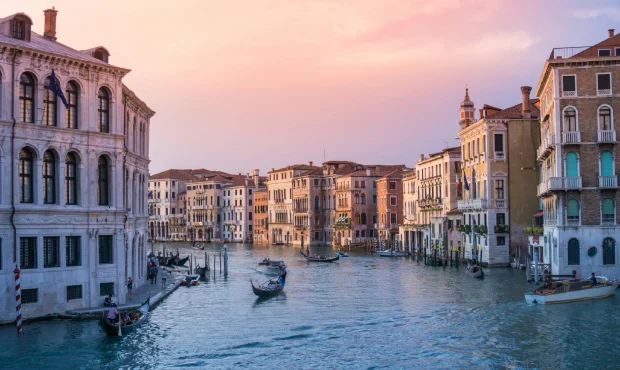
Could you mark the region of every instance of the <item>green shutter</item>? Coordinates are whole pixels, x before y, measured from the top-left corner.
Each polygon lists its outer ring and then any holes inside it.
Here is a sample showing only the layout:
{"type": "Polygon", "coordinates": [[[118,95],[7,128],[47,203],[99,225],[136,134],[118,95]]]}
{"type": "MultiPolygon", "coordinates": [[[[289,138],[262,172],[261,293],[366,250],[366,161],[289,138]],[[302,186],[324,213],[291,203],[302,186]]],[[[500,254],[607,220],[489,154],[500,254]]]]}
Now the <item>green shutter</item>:
{"type": "Polygon", "coordinates": [[[579,215],[579,204],[577,200],[571,199],[569,199],[567,205],[567,216],[572,217],[578,217],[579,215]]]}
{"type": "Polygon", "coordinates": [[[613,176],[613,157],[611,152],[609,151],[605,151],[601,153],[600,161],[601,169],[601,176],[613,176]]]}
{"type": "Polygon", "coordinates": [[[577,154],[574,152],[569,152],[566,156],[566,177],[578,177],[578,169],[577,154]]]}
{"type": "Polygon", "coordinates": [[[604,215],[613,215],[614,213],[614,203],[613,199],[608,198],[603,200],[602,210],[604,215]]]}

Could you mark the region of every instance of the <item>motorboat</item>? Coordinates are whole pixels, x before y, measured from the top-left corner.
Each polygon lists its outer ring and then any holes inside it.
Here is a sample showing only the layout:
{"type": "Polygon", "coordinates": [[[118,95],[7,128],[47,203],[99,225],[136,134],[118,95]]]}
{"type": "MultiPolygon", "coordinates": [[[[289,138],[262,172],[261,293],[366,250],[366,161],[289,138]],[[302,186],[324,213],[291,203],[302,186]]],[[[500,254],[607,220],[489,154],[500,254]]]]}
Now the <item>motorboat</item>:
{"type": "Polygon", "coordinates": [[[272,275],[277,276],[281,274],[283,270],[286,270],[287,268],[283,260],[273,261],[275,260],[270,260],[266,259],[258,263],[257,271],[268,275],[272,275]]]}
{"type": "Polygon", "coordinates": [[[406,257],[407,255],[407,253],[402,251],[398,251],[390,249],[388,250],[377,251],[376,254],[383,257],[406,257]]]}
{"type": "Polygon", "coordinates": [[[349,256],[346,252],[338,251],[337,250],[336,255],[337,255],[341,257],[349,257],[349,256]]]}
{"type": "Polygon", "coordinates": [[[190,274],[190,275],[186,275],[184,279],[182,280],[181,285],[184,286],[194,286],[199,285],[200,274],[190,274]]]}
{"type": "Polygon", "coordinates": [[[549,304],[570,302],[593,299],[604,298],[613,295],[619,284],[615,281],[611,282],[606,277],[596,276],[597,283],[595,285],[591,279],[583,280],[577,279],[549,282],[529,293],[524,294],[527,303],[549,304]]]}

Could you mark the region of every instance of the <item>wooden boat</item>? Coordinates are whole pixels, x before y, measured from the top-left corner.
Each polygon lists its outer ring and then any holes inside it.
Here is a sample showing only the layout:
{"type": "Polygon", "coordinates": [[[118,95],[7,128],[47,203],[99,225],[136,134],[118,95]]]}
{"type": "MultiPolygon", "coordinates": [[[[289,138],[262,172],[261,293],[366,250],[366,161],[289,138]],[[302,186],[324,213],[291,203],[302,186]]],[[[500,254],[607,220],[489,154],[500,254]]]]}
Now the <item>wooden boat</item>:
{"type": "Polygon", "coordinates": [[[175,265],[180,266],[184,266],[187,261],[188,261],[190,257],[188,254],[188,256],[182,259],[176,261],[175,265]]]}
{"type": "Polygon", "coordinates": [[[324,256],[312,257],[314,256],[309,256],[303,253],[303,251],[300,251],[300,253],[307,261],[316,262],[333,262],[339,260],[340,256],[336,254],[336,257],[328,258],[324,256]]]}
{"type": "Polygon", "coordinates": [[[194,286],[199,285],[200,274],[191,274],[189,275],[188,275],[182,280],[181,285],[184,286],[194,286]]]}
{"type": "Polygon", "coordinates": [[[283,270],[285,272],[287,268],[283,260],[275,261],[269,260],[265,265],[264,261],[260,262],[257,268],[257,271],[265,274],[277,276],[281,274],[283,270]]]}
{"type": "Polygon", "coordinates": [[[260,297],[271,297],[279,294],[283,291],[285,283],[286,273],[285,271],[277,280],[270,280],[258,286],[254,286],[254,285],[251,279],[251,283],[254,294],[260,297]]]}
{"type": "Polygon", "coordinates": [[[271,261],[269,258],[265,258],[264,260],[258,263],[258,265],[269,265],[271,261]]]}
{"type": "MultiPolygon", "coordinates": [[[[105,332],[110,336],[119,336],[124,335],[134,330],[141,325],[146,320],[150,305],[150,297],[138,308],[128,313],[131,318],[132,314],[135,318],[137,315],[137,319],[132,322],[128,324],[123,324],[122,319],[120,327],[117,323],[110,323],[106,318],[108,312],[104,312],[102,319],[100,320],[100,324],[105,332]]],[[[120,318],[127,313],[120,312],[120,318]]]]}
{"type": "Polygon", "coordinates": [[[407,253],[406,252],[398,251],[390,249],[390,250],[377,251],[376,254],[383,257],[406,257],[407,255],[407,253]]]}
{"type": "Polygon", "coordinates": [[[466,273],[475,278],[481,279],[484,278],[484,272],[483,268],[477,265],[475,265],[467,268],[466,273]]]}
{"type": "Polygon", "coordinates": [[[560,281],[554,281],[546,284],[525,295],[526,302],[531,304],[535,303],[542,304],[562,303],[593,299],[604,298],[613,295],[618,286],[618,282],[609,282],[606,277],[597,276],[597,285],[593,284],[592,280],[586,280],[576,279],[560,281]]]}
{"type": "Polygon", "coordinates": [[[203,267],[198,266],[195,270],[196,274],[200,276],[200,278],[205,278],[207,273],[209,270],[209,268],[207,267],[203,267]]]}

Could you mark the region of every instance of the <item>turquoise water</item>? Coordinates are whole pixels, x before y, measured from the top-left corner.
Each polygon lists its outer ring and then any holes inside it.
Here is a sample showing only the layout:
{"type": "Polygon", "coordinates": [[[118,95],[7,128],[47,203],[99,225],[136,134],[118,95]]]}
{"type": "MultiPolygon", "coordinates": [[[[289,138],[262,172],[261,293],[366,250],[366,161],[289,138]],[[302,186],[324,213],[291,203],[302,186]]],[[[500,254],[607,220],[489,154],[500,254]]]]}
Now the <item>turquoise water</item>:
{"type": "MultiPolygon", "coordinates": [[[[615,345],[620,324],[616,314],[620,297],[554,306],[528,306],[522,296],[534,286],[525,282],[524,272],[507,269],[489,269],[485,280],[479,281],[454,268],[426,267],[410,259],[390,259],[354,253],[333,264],[308,263],[294,247],[230,244],[230,275],[227,279],[219,275],[196,287],[180,288],[151,312],[149,320],[137,331],[121,338],[108,338],[94,321],[82,322],[52,321],[25,324],[23,334],[18,337],[13,326],[0,327],[0,368],[192,368],[371,369],[386,368],[481,369],[511,368],[580,369],[615,368],[620,358],[620,347],[615,345]],[[284,295],[262,301],[253,295],[249,281],[261,282],[269,279],[256,271],[256,263],[266,257],[285,260],[290,270],[284,295]]],[[[182,255],[192,252],[202,257],[204,252],[181,248],[182,255]]],[[[221,245],[210,244],[208,254],[217,253],[221,245]]],[[[330,253],[317,248],[316,253],[330,253]]]]}

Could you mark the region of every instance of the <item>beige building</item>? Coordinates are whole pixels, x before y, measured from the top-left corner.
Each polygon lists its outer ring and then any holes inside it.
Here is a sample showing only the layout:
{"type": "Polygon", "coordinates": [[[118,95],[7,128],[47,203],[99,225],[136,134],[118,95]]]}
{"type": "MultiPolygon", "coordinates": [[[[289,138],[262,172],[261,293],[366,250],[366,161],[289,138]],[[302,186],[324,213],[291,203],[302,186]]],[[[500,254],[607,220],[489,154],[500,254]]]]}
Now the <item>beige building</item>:
{"type": "Polygon", "coordinates": [[[620,95],[620,35],[614,35],[614,30],[609,30],[608,38],[590,47],[554,48],[544,66],[535,93],[541,100],[541,134],[542,142],[538,150],[538,159],[541,164],[541,180],[537,191],[543,202],[544,219],[543,256],[544,262],[551,265],[552,274],[566,274],[576,269],[578,276],[587,277],[592,271],[598,275],[618,277],[620,270],[620,259],[617,248],[620,231],[617,220],[619,195],[617,176],[620,151],[617,140],[615,119],[620,103],[616,98],[620,95]]]}
{"type": "Polygon", "coordinates": [[[414,253],[413,244],[413,240],[416,226],[417,214],[417,192],[416,194],[417,183],[416,170],[415,169],[403,173],[402,185],[403,197],[402,221],[399,226],[399,239],[403,244],[403,248],[410,253],[414,253]]]}
{"type": "Polygon", "coordinates": [[[536,167],[536,149],[539,144],[538,99],[530,99],[531,87],[523,86],[521,90],[521,103],[505,109],[501,109],[488,105],[484,105],[477,121],[473,120],[475,108],[466,91],[465,99],[461,104],[461,115],[459,136],[463,161],[463,200],[459,201],[458,207],[463,213],[463,242],[466,258],[477,257],[486,266],[507,266],[510,262],[510,256],[518,246],[522,248],[522,255],[526,253],[527,237],[523,228],[531,226],[533,215],[539,211],[539,200],[534,196],[538,178],[536,167]]]}

